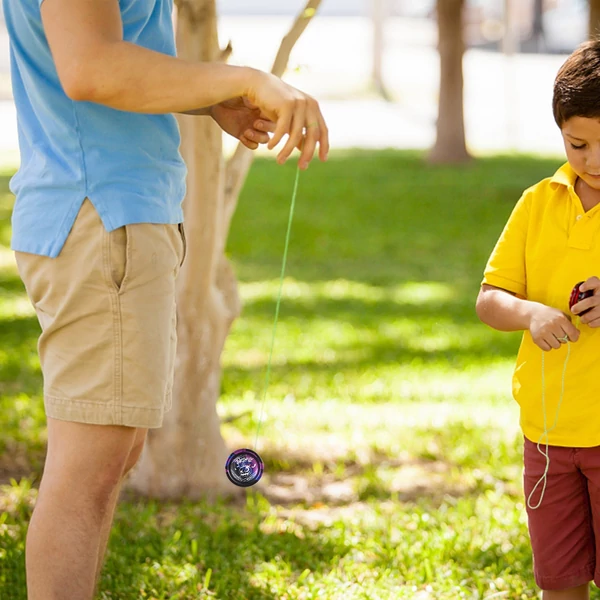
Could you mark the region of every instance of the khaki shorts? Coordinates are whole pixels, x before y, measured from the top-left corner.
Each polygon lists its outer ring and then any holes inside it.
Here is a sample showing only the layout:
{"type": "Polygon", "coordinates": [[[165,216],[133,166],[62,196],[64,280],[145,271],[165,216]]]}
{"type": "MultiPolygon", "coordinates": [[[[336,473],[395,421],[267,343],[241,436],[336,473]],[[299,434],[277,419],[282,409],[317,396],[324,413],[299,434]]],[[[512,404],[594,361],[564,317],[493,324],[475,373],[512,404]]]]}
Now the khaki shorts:
{"type": "Polygon", "coordinates": [[[186,253],[185,234],[182,225],[144,223],[127,225],[108,233],[91,202],[86,198],[60,255],[54,258],[15,251],[17,266],[42,329],[38,344],[42,374],[46,415],[57,419],[93,424],[107,424],[156,429],[162,425],[164,413],[172,407],[172,391],[177,341],[176,324],[175,282],[186,253]]]}

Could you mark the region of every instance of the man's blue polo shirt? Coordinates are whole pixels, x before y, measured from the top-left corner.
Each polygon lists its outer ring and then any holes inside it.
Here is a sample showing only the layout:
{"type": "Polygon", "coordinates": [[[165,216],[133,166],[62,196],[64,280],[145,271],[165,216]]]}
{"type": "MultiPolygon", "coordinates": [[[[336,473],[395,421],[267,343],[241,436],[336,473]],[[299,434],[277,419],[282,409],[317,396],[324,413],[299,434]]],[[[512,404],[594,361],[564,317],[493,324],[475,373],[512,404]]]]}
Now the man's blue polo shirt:
{"type": "MultiPolygon", "coordinates": [[[[17,112],[21,165],[9,186],[16,198],[12,219],[12,246],[13,250],[55,257],[59,254],[86,197],[92,202],[108,232],[126,224],[145,222],[175,224],[183,221],[182,202],[185,192],[185,166],[179,151],[180,137],[176,119],[172,114],[155,115],[124,112],[89,102],[79,102],[69,99],[62,89],[43,28],[40,15],[41,0],[2,0],[10,42],[12,86],[17,112]]],[[[172,15],[173,0],[119,0],[125,40],[168,55],[176,55],[172,15]]]]}

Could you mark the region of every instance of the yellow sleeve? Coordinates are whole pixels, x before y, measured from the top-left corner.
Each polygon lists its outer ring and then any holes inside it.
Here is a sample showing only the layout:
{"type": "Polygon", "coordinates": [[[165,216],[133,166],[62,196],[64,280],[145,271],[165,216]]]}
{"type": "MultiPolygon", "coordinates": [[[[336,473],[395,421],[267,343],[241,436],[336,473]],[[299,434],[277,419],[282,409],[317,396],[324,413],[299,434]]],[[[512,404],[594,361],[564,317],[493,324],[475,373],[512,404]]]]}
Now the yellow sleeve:
{"type": "Polygon", "coordinates": [[[483,284],[487,284],[507,290],[525,298],[527,297],[527,284],[525,254],[530,211],[531,193],[528,189],[521,197],[514,208],[490,256],[484,272],[483,284]]]}

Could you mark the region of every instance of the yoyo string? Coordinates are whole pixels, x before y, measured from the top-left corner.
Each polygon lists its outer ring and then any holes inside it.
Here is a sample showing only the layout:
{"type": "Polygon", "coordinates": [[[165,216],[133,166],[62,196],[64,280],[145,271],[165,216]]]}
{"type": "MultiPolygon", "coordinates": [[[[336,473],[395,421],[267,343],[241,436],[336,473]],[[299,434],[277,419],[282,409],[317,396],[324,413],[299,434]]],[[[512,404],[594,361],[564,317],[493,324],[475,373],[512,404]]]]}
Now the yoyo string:
{"type": "Polygon", "coordinates": [[[561,406],[564,396],[565,379],[566,371],[571,349],[571,344],[567,340],[567,353],[564,362],[563,367],[560,396],[556,411],[554,422],[550,429],[547,428],[547,422],[545,396],[545,352],[542,350],[541,384],[542,390],[541,390],[544,430],[537,443],[537,449],[546,459],[545,469],[543,474],[536,484],[527,498],[527,502],[530,509],[537,509],[541,504],[546,489],[547,479],[550,464],[549,451],[549,433],[553,431],[556,426],[561,406]],[[543,483],[539,501],[535,506],[531,506],[531,499],[537,488],[543,483]],[[545,452],[541,449],[540,444],[545,437],[545,452]]]}
{"type": "Polygon", "coordinates": [[[263,394],[254,447],[257,448],[259,434],[269,383],[276,333],[282,295],[289,244],[291,233],[291,229],[295,207],[300,173],[299,164],[296,171],[296,176],[292,195],[283,255],[278,294],[276,304],[275,315],[272,333],[271,345],[267,364],[263,394]]]}

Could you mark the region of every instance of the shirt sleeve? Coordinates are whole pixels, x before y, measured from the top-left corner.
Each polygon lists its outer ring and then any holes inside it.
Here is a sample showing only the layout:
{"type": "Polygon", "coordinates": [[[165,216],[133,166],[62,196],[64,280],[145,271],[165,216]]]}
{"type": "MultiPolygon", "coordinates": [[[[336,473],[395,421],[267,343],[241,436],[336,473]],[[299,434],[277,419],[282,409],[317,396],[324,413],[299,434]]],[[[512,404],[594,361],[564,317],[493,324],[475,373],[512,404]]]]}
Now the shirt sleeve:
{"type": "Polygon", "coordinates": [[[483,284],[488,284],[514,293],[526,299],[527,293],[526,260],[525,262],[527,235],[529,223],[531,192],[527,191],[522,196],[515,206],[490,256],[484,272],[483,284]]]}

